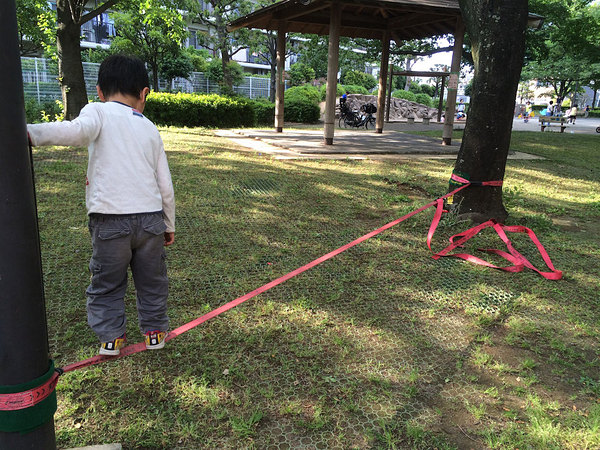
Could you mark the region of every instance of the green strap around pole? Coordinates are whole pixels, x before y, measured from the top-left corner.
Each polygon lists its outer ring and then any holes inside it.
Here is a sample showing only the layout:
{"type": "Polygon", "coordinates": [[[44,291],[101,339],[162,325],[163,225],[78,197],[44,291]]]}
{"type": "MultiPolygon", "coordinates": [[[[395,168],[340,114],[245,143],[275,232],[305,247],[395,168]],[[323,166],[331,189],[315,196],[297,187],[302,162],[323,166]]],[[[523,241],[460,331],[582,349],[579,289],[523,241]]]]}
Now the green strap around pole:
{"type": "MultiPolygon", "coordinates": [[[[0,411],[0,432],[14,432],[27,433],[40,426],[52,420],[57,408],[57,404],[56,391],[53,391],[48,397],[31,407],[14,411],[0,411]]],[[[55,371],[54,362],[50,359],[50,366],[48,372],[38,378],[22,384],[6,386],[0,386],[0,394],[20,393],[40,386],[50,379],[55,371]]]]}

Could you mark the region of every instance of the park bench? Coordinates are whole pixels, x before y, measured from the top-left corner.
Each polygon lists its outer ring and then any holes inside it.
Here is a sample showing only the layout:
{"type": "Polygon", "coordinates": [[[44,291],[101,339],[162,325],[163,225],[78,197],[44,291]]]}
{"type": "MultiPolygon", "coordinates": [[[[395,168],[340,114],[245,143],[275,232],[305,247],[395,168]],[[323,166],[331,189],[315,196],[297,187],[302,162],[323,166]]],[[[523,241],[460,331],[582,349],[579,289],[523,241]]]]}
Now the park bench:
{"type": "Polygon", "coordinates": [[[568,118],[563,116],[539,116],[539,120],[542,133],[546,127],[554,126],[560,126],[562,134],[567,126],[566,122],[568,118]]]}

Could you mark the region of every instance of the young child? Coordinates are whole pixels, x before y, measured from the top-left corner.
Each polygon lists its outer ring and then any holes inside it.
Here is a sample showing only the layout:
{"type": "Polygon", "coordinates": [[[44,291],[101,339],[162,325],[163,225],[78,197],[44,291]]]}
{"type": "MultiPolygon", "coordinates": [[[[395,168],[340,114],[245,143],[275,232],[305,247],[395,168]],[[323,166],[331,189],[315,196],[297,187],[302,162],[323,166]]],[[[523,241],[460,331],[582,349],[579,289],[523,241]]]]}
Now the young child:
{"type": "Polygon", "coordinates": [[[137,58],[121,55],[112,55],[101,64],[98,76],[97,92],[102,103],[92,103],[85,106],[77,119],[70,121],[28,125],[28,132],[32,145],[88,146],[89,157],[86,184],[86,200],[93,251],[89,266],[92,275],[90,284],[86,291],[88,323],[101,341],[100,355],[117,355],[126,342],[126,323],[124,299],[127,285],[127,270],[131,267],[137,295],[138,320],[148,349],[163,349],[169,324],[167,313],[168,282],[164,246],[173,245],[175,212],[174,193],[165,151],[158,131],[152,122],[142,115],[149,90],[149,78],[144,64],[137,58]]]}
{"type": "Polygon", "coordinates": [[[570,108],[569,113],[569,123],[574,124],[576,120],[578,108],[578,104],[575,104],[570,108]]]}

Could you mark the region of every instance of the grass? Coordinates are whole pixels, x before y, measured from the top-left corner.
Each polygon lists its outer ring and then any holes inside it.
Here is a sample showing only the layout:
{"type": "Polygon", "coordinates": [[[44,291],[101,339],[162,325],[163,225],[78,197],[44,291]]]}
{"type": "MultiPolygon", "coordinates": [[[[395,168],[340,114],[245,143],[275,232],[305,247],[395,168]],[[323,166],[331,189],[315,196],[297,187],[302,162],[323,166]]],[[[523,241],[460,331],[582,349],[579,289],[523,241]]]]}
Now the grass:
{"type": "MultiPolygon", "coordinates": [[[[552,283],[531,272],[508,274],[450,260],[433,261],[424,242],[432,212],[424,212],[175,339],[162,352],[147,352],[64,375],[58,385],[57,439],[60,449],[120,441],[126,449],[271,448],[600,448],[600,314],[598,301],[600,190],[598,137],[566,134],[514,132],[511,148],[544,156],[544,160],[508,162],[504,192],[511,223],[532,227],[565,277],[552,283]]],[[[169,313],[175,328],[400,216],[444,193],[452,165],[450,160],[418,160],[403,162],[305,160],[279,161],[239,150],[207,129],[162,129],[175,186],[178,210],[176,242],[167,252],[171,286],[169,313]]],[[[96,354],[97,342],[86,324],[84,291],[87,285],[90,248],[84,204],[85,149],[37,148],[34,154],[51,353],[59,366],[96,354]]],[[[435,248],[467,226],[451,218],[443,223],[434,241],[435,248]]],[[[133,287],[127,293],[128,336],[137,336],[133,287]]],[[[544,265],[530,243],[517,236],[513,243],[538,266],[544,265]]],[[[484,233],[470,246],[501,247],[493,235],[484,233]]]]}

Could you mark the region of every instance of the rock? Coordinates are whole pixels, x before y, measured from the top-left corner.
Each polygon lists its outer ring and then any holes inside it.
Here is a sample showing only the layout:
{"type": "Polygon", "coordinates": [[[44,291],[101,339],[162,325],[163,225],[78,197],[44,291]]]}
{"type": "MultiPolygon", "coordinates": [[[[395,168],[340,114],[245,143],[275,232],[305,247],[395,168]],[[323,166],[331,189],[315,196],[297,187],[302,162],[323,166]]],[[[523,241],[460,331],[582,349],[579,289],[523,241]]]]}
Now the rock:
{"type": "MultiPolygon", "coordinates": [[[[391,98],[390,113],[390,121],[395,121],[413,118],[423,119],[421,118],[437,119],[438,110],[434,108],[431,108],[421,104],[397,98],[391,98]]],[[[353,94],[348,94],[346,102],[350,109],[358,112],[362,106],[369,103],[377,105],[377,97],[373,95],[353,94]]]]}

